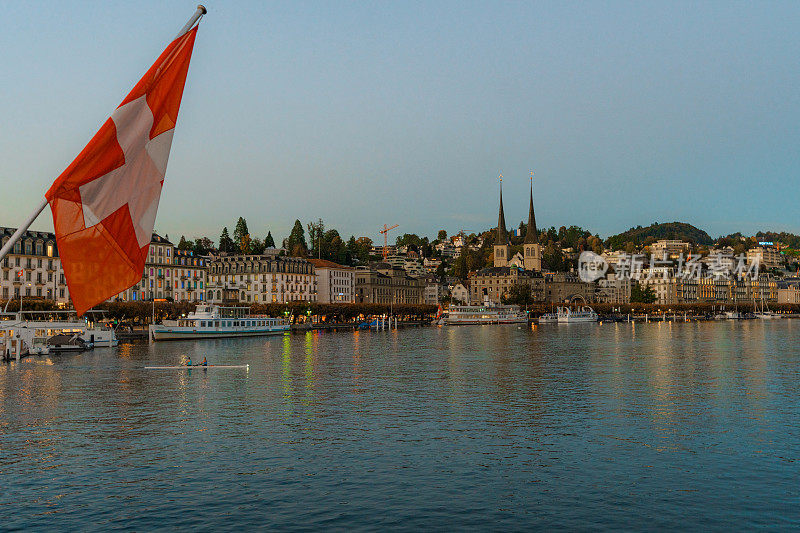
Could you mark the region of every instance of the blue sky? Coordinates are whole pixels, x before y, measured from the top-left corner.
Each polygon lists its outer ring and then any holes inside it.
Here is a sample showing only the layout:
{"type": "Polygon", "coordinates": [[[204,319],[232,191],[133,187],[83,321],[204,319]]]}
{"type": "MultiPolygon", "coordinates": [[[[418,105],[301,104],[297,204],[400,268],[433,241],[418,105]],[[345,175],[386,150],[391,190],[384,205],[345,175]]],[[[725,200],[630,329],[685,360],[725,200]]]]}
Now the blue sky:
{"type": "MultiPolygon", "coordinates": [[[[218,237],[221,227],[244,215],[253,235],[285,237],[296,218],[304,222],[320,217],[344,234],[366,235],[377,241],[382,223],[401,224],[397,231],[434,235],[438,229],[476,231],[496,224],[498,174],[503,172],[506,219],[510,227],[527,217],[528,172],[534,170],[537,222],[542,226],[577,224],[606,236],[639,224],[678,220],[692,223],[714,235],[770,229],[800,232],[800,207],[797,190],[800,138],[800,2],[218,2],[210,1],[197,38],[156,225],[161,234],[218,237]]],[[[0,225],[16,226],[82,148],[193,12],[194,2],[24,2],[4,4],[0,35],[4,60],[0,102],[0,184],[3,192],[0,225]]],[[[49,210],[33,227],[51,229],[49,210]]]]}

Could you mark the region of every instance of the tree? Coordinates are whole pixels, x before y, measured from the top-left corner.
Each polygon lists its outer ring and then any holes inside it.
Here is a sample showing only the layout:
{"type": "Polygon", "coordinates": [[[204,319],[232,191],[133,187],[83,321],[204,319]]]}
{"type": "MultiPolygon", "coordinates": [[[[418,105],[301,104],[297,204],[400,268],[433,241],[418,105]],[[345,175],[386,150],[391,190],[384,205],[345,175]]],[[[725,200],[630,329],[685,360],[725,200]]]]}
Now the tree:
{"type": "Polygon", "coordinates": [[[186,240],[185,236],[182,235],[180,239],[179,243],[177,247],[180,250],[184,251],[188,251],[192,250],[193,246],[191,242],[186,240]]]}
{"type": "Polygon", "coordinates": [[[268,234],[264,241],[264,244],[265,248],[275,248],[275,242],[272,235],[271,236],[271,231],[268,231],[268,234]]]}
{"type": "Polygon", "coordinates": [[[193,245],[191,249],[195,256],[208,255],[214,248],[214,244],[212,240],[207,237],[203,237],[195,240],[193,245]]]}
{"type": "Polygon", "coordinates": [[[245,254],[249,253],[249,245],[250,241],[249,232],[246,221],[243,217],[239,217],[233,235],[233,241],[236,247],[241,253],[245,254]]]}
{"type": "Polygon", "coordinates": [[[262,241],[259,239],[254,239],[250,241],[250,253],[252,254],[259,255],[264,253],[265,247],[264,241],[262,241]]]}
{"type": "Polygon", "coordinates": [[[230,237],[227,227],[224,227],[221,235],[219,241],[219,251],[226,253],[234,253],[236,249],[236,246],[234,242],[230,237]]]}
{"type": "Polygon", "coordinates": [[[298,219],[296,220],[289,236],[286,242],[287,253],[293,256],[299,257],[303,257],[307,255],[308,246],[307,246],[305,238],[305,232],[303,226],[298,219]]]}
{"type": "Polygon", "coordinates": [[[552,271],[565,271],[566,267],[563,255],[560,247],[551,242],[543,249],[542,260],[542,268],[552,271]]]}
{"type": "Polygon", "coordinates": [[[505,293],[501,297],[501,303],[509,305],[515,305],[526,306],[534,303],[531,288],[528,284],[518,284],[513,286],[505,293]]]}
{"type": "Polygon", "coordinates": [[[312,251],[311,255],[317,257],[322,257],[321,251],[322,243],[321,241],[325,233],[325,228],[323,220],[320,218],[316,223],[312,222],[307,225],[310,247],[312,251]]]}
{"type": "Polygon", "coordinates": [[[649,286],[643,287],[638,283],[634,283],[631,288],[631,292],[630,303],[654,303],[657,298],[653,288],[649,286]]]}
{"type": "Polygon", "coordinates": [[[437,240],[441,242],[442,241],[444,241],[447,237],[447,231],[442,229],[441,231],[440,229],[437,235],[437,240]]]}

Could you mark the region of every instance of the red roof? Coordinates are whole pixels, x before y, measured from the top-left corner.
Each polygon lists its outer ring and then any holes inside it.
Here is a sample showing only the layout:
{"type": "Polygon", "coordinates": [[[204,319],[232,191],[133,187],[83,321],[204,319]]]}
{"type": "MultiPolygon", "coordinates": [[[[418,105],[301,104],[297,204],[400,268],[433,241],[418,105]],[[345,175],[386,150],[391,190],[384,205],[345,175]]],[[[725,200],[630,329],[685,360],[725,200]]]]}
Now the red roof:
{"type": "Polygon", "coordinates": [[[353,267],[346,266],[335,263],[331,261],[313,258],[308,258],[307,260],[314,265],[315,269],[323,268],[346,269],[344,270],[353,269],[353,267]]]}

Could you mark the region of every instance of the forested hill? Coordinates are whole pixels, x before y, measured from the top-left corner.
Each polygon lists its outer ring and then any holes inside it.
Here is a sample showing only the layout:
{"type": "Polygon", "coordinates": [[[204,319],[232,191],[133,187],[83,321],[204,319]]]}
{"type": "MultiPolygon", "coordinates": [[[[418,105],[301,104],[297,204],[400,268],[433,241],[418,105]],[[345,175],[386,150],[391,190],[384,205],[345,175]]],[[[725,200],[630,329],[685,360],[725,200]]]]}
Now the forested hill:
{"type": "Polygon", "coordinates": [[[697,244],[710,245],[715,241],[704,231],[688,223],[674,222],[669,223],[655,223],[647,227],[637,226],[617,235],[610,236],[605,243],[606,248],[621,249],[625,247],[626,243],[631,242],[638,246],[646,243],[647,239],[651,241],[665,239],[674,239],[686,241],[697,244]]]}

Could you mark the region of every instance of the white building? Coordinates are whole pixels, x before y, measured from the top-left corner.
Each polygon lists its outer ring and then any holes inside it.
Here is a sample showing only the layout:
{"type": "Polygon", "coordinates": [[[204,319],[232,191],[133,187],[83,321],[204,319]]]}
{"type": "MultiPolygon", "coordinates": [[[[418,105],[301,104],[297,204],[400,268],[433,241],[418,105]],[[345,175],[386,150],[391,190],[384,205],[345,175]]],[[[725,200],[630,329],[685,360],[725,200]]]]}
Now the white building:
{"type": "MultiPolygon", "coordinates": [[[[12,250],[2,261],[0,281],[0,294],[3,300],[19,297],[21,293],[23,297],[36,297],[51,300],[62,306],[69,302],[69,294],[56,243],[55,235],[49,232],[27,231],[15,244],[12,250]]],[[[4,228],[0,229],[0,245],[5,245],[17,228],[4,228]]]]}
{"type": "Polygon", "coordinates": [[[464,304],[468,304],[471,299],[470,287],[468,283],[467,284],[460,282],[454,285],[450,288],[451,298],[451,302],[458,302],[464,304]]]}
{"type": "Polygon", "coordinates": [[[800,304],[800,280],[794,279],[777,283],[777,302],[779,303],[800,304]]]}
{"type": "Polygon", "coordinates": [[[314,302],[317,298],[317,281],[313,265],[304,258],[281,256],[278,249],[270,248],[260,255],[213,256],[209,259],[207,293],[207,300],[213,303],[221,303],[225,301],[236,301],[244,303],[269,303],[299,301],[314,302]]]}
{"type": "Polygon", "coordinates": [[[765,268],[769,269],[774,268],[780,268],[783,262],[782,254],[776,249],[777,248],[764,246],[762,247],[758,247],[747,250],[747,261],[752,264],[753,262],[758,261],[760,265],[760,268],[765,268]]]}
{"type": "Polygon", "coordinates": [[[317,301],[321,303],[355,303],[355,298],[354,286],[355,284],[355,268],[341,265],[330,261],[319,259],[309,259],[308,261],[313,265],[317,280],[317,301]]]}
{"type": "Polygon", "coordinates": [[[686,255],[690,248],[690,243],[679,240],[659,240],[650,245],[650,249],[651,255],[660,258],[665,256],[672,259],[676,259],[682,254],[686,255]]]}

